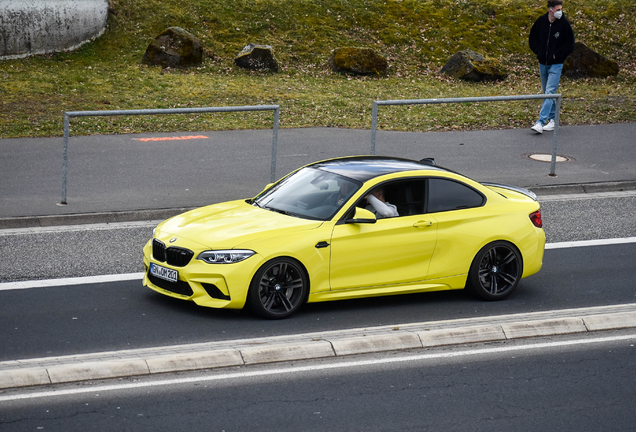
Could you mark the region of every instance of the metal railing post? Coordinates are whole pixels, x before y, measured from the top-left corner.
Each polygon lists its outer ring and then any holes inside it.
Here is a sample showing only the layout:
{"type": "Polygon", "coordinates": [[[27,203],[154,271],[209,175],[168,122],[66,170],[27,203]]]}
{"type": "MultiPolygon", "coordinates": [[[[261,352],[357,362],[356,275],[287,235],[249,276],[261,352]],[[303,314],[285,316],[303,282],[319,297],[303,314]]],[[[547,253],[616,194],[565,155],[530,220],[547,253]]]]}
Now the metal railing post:
{"type": "Polygon", "coordinates": [[[277,107],[274,112],[273,140],[272,145],[271,166],[270,183],[274,183],[276,179],[276,172],[277,150],[278,133],[279,121],[279,117],[280,109],[281,108],[277,107]]]}
{"type": "Polygon", "coordinates": [[[62,168],[63,172],[62,183],[62,195],[60,205],[67,205],[67,188],[68,166],[68,149],[69,137],[70,121],[70,117],[67,112],[64,115],[64,127],[63,150],[63,159],[62,168]]]}
{"type": "Polygon", "coordinates": [[[549,176],[556,177],[555,169],[556,169],[557,148],[558,144],[558,133],[560,121],[560,117],[561,95],[555,100],[556,105],[555,110],[555,117],[554,122],[555,124],[553,134],[553,145],[551,161],[551,167],[549,176]]]}
{"type": "Polygon", "coordinates": [[[376,140],[377,122],[378,108],[378,104],[375,100],[373,103],[372,114],[372,120],[371,141],[370,155],[375,155],[376,153],[376,140]]]}

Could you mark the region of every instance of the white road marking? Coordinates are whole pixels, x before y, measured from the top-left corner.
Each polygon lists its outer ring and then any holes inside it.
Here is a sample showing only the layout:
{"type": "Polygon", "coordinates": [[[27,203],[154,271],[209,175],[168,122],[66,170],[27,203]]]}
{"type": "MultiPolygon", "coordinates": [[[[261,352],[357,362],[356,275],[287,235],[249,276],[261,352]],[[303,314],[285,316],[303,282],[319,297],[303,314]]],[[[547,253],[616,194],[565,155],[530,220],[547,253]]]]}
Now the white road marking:
{"type": "Polygon", "coordinates": [[[412,362],[426,360],[444,359],[525,351],[542,350],[549,348],[590,345],[621,341],[636,340],[636,334],[591,338],[582,338],[570,340],[513,346],[486,347],[462,351],[447,351],[439,353],[415,354],[407,354],[396,357],[353,361],[345,359],[331,363],[310,365],[306,366],[276,367],[269,369],[252,371],[248,370],[236,372],[214,374],[206,376],[202,376],[167,379],[153,381],[91,386],[90,388],[76,388],[60,390],[38,391],[29,393],[0,396],[0,402],[64,396],[91,393],[99,394],[104,392],[178,385],[192,383],[215,382],[254,377],[281,375],[339,369],[357,369],[364,367],[387,364],[412,362]]]}
{"type": "MultiPolygon", "coordinates": [[[[143,272],[135,273],[93,276],[66,278],[9,282],[0,283],[0,291],[63,286],[102,283],[124,281],[141,280],[143,277],[143,272]]],[[[634,243],[636,243],[636,237],[630,237],[626,238],[621,238],[575,241],[570,242],[550,243],[546,244],[545,250],[580,247],[612,245],[634,243]]]]}
{"type": "Polygon", "coordinates": [[[67,278],[36,280],[1,283],[0,284],[0,291],[37,288],[43,288],[61,286],[66,286],[87,284],[104,283],[122,281],[139,280],[140,282],[144,275],[143,271],[138,273],[118,274],[67,278]]]}
{"type": "Polygon", "coordinates": [[[85,224],[59,226],[43,227],[16,228],[14,229],[0,229],[0,236],[20,235],[43,234],[53,233],[54,234],[70,232],[95,231],[146,228],[155,228],[162,220],[155,220],[153,221],[145,221],[123,222],[107,223],[85,224]]]}
{"type": "Polygon", "coordinates": [[[538,199],[539,203],[553,201],[565,201],[586,200],[608,198],[615,198],[636,197],[636,191],[632,190],[627,191],[622,191],[602,192],[592,193],[570,194],[546,195],[539,195],[538,199]]]}
{"type": "Polygon", "coordinates": [[[636,237],[630,237],[626,238],[600,239],[594,240],[574,241],[568,242],[548,243],[545,247],[546,250],[551,249],[572,248],[576,247],[597,246],[612,245],[632,243],[636,243],[636,237]]]}

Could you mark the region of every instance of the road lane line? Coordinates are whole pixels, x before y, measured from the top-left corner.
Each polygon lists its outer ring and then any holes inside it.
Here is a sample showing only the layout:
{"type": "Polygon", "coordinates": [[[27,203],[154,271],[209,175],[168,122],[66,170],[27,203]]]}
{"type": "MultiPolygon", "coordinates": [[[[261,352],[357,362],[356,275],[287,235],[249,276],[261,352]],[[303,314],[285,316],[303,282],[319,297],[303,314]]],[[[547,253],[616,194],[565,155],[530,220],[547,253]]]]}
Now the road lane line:
{"type": "Polygon", "coordinates": [[[617,198],[636,197],[636,191],[632,190],[627,191],[621,191],[599,192],[590,193],[570,194],[546,195],[539,195],[537,200],[541,203],[545,202],[558,201],[588,200],[610,198],[617,198]]]}
{"type": "Polygon", "coordinates": [[[57,234],[69,232],[97,231],[127,229],[153,228],[163,221],[159,220],[153,220],[151,221],[143,221],[121,222],[105,223],[85,224],[58,226],[0,229],[0,236],[22,235],[57,234]]]}
{"type": "Polygon", "coordinates": [[[41,288],[89,284],[136,280],[141,281],[144,275],[143,271],[138,273],[118,274],[67,278],[36,280],[14,282],[0,283],[0,291],[17,290],[22,289],[41,288]]]}
{"type": "Polygon", "coordinates": [[[202,376],[167,379],[145,382],[126,383],[110,385],[98,385],[87,388],[76,388],[61,390],[38,391],[31,393],[15,394],[0,396],[0,402],[35,399],[39,398],[67,396],[90,393],[98,394],[103,392],[179,385],[183,384],[226,381],[246,378],[282,375],[289,376],[290,374],[341,369],[352,369],[356,370],[362,367],[390,364],[395,364],[427,360],[447,359],[482,355],[503,354],[511,352],[520,352],[562,347],[591,345],[623,341],[636,340],[636,334],[593,338],[582,338],[562,341],[537,343],[515,346],[504,346],[480,348],[463,351],[447,351],[439,353],[415,354],[408,354],[396,357],[364,360],[342,360],[331,363],[304,366],[276,367],[267,370],[243,371],[202,376]]]}
{"type": "MultiPolygon", "coordinates": [[[[40,288],[89,284],[139,280],[143,279],[143,272],[137,273],[119,274],[53,279],[35,280],[0,283],[0,291],[4,291],[35,288],[40,288]]],[[[547,243],[545,249],[547,250],[579,247],[596,246],[612,245],[636,243],[636,237],[629,237],[627,238],[621,238],[590,240],[566,242],[554,243],[547,243]]]]}
{"type": "Polygon", "coordinates": [[[568,248],[594,246],[614,245],[621,244],[636,243],[636,237],[629,237],[627,238],[599,239],[595,240],[574,241],[568,242],[564,242],[552,243],[546,244],[545,250],[568,248]]]}

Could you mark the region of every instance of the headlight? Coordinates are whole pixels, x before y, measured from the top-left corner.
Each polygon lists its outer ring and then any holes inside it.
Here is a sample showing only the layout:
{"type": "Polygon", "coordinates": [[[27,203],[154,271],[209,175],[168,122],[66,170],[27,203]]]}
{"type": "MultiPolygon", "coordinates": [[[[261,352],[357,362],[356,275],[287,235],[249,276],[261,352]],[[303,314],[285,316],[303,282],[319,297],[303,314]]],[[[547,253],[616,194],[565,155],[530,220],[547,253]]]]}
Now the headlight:
{"type": "Polygon", "coordinates": [[[197,257],[198,260],[202,260],[208,263],[213,264],[226,264],[239,262],[244,260],[255,254],[255,252],[250,250],[220,250],[216,251],[205,251],[199,254],[197,257]]]}

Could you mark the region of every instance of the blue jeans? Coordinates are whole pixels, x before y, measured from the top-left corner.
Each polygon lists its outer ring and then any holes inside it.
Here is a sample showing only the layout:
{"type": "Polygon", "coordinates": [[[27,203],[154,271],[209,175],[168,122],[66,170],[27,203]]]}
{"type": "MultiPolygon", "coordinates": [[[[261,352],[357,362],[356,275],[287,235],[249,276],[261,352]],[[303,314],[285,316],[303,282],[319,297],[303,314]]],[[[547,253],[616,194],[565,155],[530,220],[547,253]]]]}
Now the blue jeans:
{"type": "MultiPolygon", "coordinates": [[[[558,88],[560,77],[562,72],[563,64],[544,65],[540,63],[540,72],[542,88],[544,94],[555,94],[558,88]]],[[[544,99],[539,116],[539,121],[544,125],[555,118],[556,102],[554,99],[544,99]]]]}

